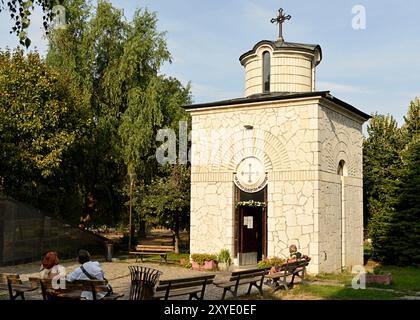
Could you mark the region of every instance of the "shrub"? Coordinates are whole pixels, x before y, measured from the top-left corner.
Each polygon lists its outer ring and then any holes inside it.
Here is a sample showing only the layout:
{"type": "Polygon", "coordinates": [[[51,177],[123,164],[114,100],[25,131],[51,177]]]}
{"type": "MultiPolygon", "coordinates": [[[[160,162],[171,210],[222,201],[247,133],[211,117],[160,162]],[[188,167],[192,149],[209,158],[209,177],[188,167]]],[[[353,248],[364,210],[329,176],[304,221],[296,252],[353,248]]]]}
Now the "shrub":
{"type": "Polygon", "coordinates": [[[217,258],[218,260],[218,262],[229,264],[231,263],[231,259],[230,252],[228,249],[222,249],[219,253],[217,258]]]}
{"type": "Polygon", "coordinates": [[[267,269],[273,267],[278,267],[284,264],[285,262],[285,261],[283,258],[275,257],[272,258],[267,258],[262,260],[258,262],[258,265],[257,265],[259,269],[267,269]]]}
{"type": "Polygon", "coordinates": [[[217,261],[217,256],[213,254],[192,254],[191,257],[192,261],[193,261],[199,264],[200,265],[205,265],[203,264],[207,261],[213,261],[211,260],[217,261]]]}
{"type": "Polygon", "coordinates": [[[384,272],[380,266],[376,266],[375,268],[374,266],[373,273],[375,275],[383,275],[384,273],[384,272]]]}

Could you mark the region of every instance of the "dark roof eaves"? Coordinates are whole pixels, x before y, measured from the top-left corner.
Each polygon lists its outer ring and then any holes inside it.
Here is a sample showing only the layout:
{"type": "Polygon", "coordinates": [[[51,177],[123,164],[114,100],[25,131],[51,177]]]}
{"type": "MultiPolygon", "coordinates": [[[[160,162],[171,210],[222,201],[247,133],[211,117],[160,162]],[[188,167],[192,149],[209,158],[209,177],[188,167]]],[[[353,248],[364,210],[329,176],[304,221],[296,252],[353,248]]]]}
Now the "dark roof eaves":
{"type": "Polygon", "coordinates": [[[290,99],[303,98],[317,97],[324,98],[334,103],[339,105],[345,109],[361,117],[366,121],[372,117],[351,105],[337,98],[330,94],[330,91],[315,91],[317,92],[312,92],[296,93],[280,95],[272,95],[253,97],[233,99],[199,104],[184,106],[182,107],[186,110],[197,110],[206,108],[219,107],[225,107],[234,105],[238,105],[254,103],[263,102],[278,101],[290,99]]]}
{"type": "Polygon", "coordinates": [[[322,50],[320,46],[321,45],[309,44],[294,43],[288,42],[283,42],[287,45],[285,46],[279,46],[275,44],[277,43],[269,40],[263,40],[255,44],[253,48],[240,56],[239,60],[242,64],[242,60],[246,58],[247,56],[251,54],[255,54],[257,48],[264,44],[270,45],[273,49],[274,50],[280,49],[289,50],[295,50],[297,49],[306,51],[310,53],[313,53],[318,49],[320,53],[320,62],[322,59],[322,50]]]}

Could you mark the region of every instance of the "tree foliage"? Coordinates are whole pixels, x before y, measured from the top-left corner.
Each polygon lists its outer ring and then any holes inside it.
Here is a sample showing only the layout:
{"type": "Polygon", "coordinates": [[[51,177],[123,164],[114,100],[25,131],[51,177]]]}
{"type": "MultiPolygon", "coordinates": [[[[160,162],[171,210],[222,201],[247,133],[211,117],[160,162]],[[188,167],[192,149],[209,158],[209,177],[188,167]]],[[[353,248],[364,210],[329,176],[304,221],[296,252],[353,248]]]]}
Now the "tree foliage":
{"type": "Polygon", "coordinates": [[[369,235],[372,239],[375,259],[389,263],[398,263],[403,264],[420,262],[420,249],[418,245],[420,238],[420,184],[419,159],[420,155],[419,130],[420,117],[419,108],[419,101],[417,97],[410,105],[401,130],[397,125],[396,121],[390,116],[374,115],[368,127],[369,136],[364,143],[364,183],[365,203],[369,220],[369,235]]]}
{"type": "MultiPolygon", "coordinates": [[[[62,217],[77,223],[81,215],[84,223],[91,219],[94,224],[106,224],[127,223],[128,173],[136,174],[139,185],[149,185],[153,181],[170,176],[170,172],[161,171],[155,158],[157,130],[161,128],[176,128],[179,120],[189,119],[181,106],[190,103],[190,87],[185,87],[176,79],[160,74],[162,64],[170,61],[170,54],[167,48],[164,33],[157,31],[157,14],[144,10],[137,10],[132,19],[128,20],[121,10],[114,8],[110,2],[100,0],[95,7],[84,0],[67,0],[66,5],[67,28],[53,30],[49,35],[49,48],[45,65],[63,78],[66,107],[57,111],[62,113],[76,106],[79,113],[66,120],[67,126],[62,134],[70,134],[50,141],[61,142],[64,146],[57,145],[53,158],[37,158],[45,177],[43,184],[34,186],[39,208],[56,212],[62,217]],[[72,128],[73,120],[77,122],[72,128]]],[[[29,85],[25,92],[20,91],[16,93],[22,101],[22,110],[31,110],[28,106],[36,92],[29,85]]],[[[41,118],[35,117],[41,130],[49,132],[50,128],[41,118]]],[[[6,187],[8,194],[20,200],[27,199],[6,187]]],[[[47,111],[43,102],[38,105],[41,110],[47,111]]],[[[10,165],[4,174],[8,182],[10,165]]],[[[33,78],[43,79],[34,71],[33,78]]],[[[35,138],[29,134],[28,141],[35,138]]],[[[29,76],[22,73],[23,78],[29,76]]],[[[22,173],[21,168],[15,170],[22,173]]]]}
{"type": "Polygon", "coordinates": [[[6,177],[6,185],[9,192],[14,193],[18,196],[27,188],[32,189],[40,186],[59,172],[62,164],[88,124],[88,119],[84,118],[83,113],[80,108],[80,102],[78,97],[67,85],[68,79],[64,76],[46,65],[37,53],[29,53],[26,57],[20,49],[13,52],[8,51],[0,53],[0,143],[1,147],[0,158],[0,176],[6,177]]]}
{"type": "Polygon", "coordinates": [[[136,207],[141,219],[145,219],[151,226],[162,226],[172,230],[174,234],[175,242],[175,247],[177,254],[179,251],[179,233],[181,229],[189,227],[190,207],[190,169],[182,165],[173,165],[162,168],[162,177],[158,177],[152,181],[150,185],[145,186],[137,195],[136,207]]]}
{"type": "Polygon", "coordinates": [[[122,11],[115,8],[107,1],[98,1],[95,10],[83,0],[66,1],[68,25],[65,29],[54,30],[50,36],[50,50],[47,57],[48,63],[70,75],[74,86],[78,88],[90,117],[94,121],[79,153],[79,164],[84,166],[83,173],[87,173],[80,177],[80,183],[85,193],[91,193],[97,201],[97,214],[110,212],[119,217],[126,217],[124,204],[128,195],[127,174],[135,174],[138,181],[148,185],[158,173],[158,165],[155,158],[156,142],[155,137],[158,129],[166,127],[174,127],[178,121],[187,117],[181,106],[190,102],[190,87],[185,87],[176,79],[158,74],[163,62],[170,62],[170,56],[163,33],[158,31],[156,14],[145,10],[136,10],[130,22],[126,20],[122,11]]]}
{"type": "Polygon", "coordinates": [[[8,11],[13,24],[11,28],[10,33],[14,33],[18,37],[20,44],[29,47],[31,43],[31,41],[27,34],[27,30],[31,22],[31,16],[34,11],[36,5],[44,12],[43,19],[43,25],[46,32],[48,27],[52,20],[54,16],[52,10],[54,6],[60,4],[60,1],[56,0],[0,0],[0,12],[4,11],[8,11]]]}

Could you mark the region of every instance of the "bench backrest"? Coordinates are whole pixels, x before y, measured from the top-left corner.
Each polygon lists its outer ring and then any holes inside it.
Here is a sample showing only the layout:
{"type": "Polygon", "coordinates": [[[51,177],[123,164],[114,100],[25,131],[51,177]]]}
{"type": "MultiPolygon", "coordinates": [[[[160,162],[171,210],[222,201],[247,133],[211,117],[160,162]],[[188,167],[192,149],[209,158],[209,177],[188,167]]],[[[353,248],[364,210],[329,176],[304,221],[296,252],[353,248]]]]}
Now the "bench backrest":
{"type": "Polygon", "coordinates": [[[215,277],[214,273],[213,275],[200,276],[194,277],[175,279],[171,279],[163,280],[159,281],[158,286],[155,291],[163,291],[169,289],[185,288],[201,286],[212,284],[215,277]]]}
{"type": "Polygon", "coordinates": [[[193,277],[177,279],[171,279],[159,281],[159,283],[156,289],[156,292],[162,291],[166,291],[165,294],[165,300],[167,300],[170,295],[171,289],[192,288],[201,287],[201,297],[205,296],[204,295],[205,289],[207,285],[212,284],[215,277],[214,273],[213,275],[210,275],[193,277]]]}
{"type": "Polygon", "coordinates": [[[172,252],[175,250],[174,246],[168,246],[150,245],[137,245],[136,248],[137,251],[159,251],[168,252],[172,252]]]}
{"type": "Polygon", "coordinates": [[[229,281],[238,281],[242,279],[259,277],[263,277],[265,275],[266,271],[267,270],[259,269],[249,269],[251,270],[247,270],[232,272],[229,281]]]}
{"type": "Polygon", "coordinates": [[[0,283],[5,284],[11,283],[12,284],[21,284],[22,282],[19,275],[18,274],[6,273],[0,273],[0,283]]]}
{"type": "Polygon", "coordinates": [[[282,271],[289,271],[308,266],[309,262],[308,260],[304,259],[300,260],[299,260],[292,262],[288,262],[282,265],[281,268],[282,271]]]}
{"type": "Polygon", "coordinates": [[[46,279],[33,278],[29,278],[29,280],[32,284],[32,286],[39,284],[41,288],[44,300],[47,300],[49,295],[56,295],[57,292],[62,293],[76,292],[88,291],[92,292],[93,300],[96,300],[96,294],[99,292],[107,293],[108,291],[107,281],[103,280],[77,280],[72,282],[66,281],[61,285],[60,280],[46,279]]]}

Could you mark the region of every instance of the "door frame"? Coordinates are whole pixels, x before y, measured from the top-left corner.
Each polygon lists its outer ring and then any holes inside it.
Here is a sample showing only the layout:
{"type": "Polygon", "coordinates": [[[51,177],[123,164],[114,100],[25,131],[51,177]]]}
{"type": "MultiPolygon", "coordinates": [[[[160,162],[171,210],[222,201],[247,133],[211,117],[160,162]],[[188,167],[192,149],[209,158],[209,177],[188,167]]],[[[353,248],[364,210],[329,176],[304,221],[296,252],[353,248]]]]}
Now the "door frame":
{"type": "MultiPolygon", "coordinates": [[[[238,262],[240,263],[239,257],[242,252],[242,240],[241,238],[243,222],[243,215],[241,215],[240,208],[236,208],[236,203],[240,201],[240,194],[241,190],[236,186],[234,186],[235,190],[234,193],[235,197],[234,206],[234,252],[233,256],[238,258],[238,262]]],[[[267,230],[268,201],[267,203],[268,185],[263,189],[264,193],[264,201],[266,205],[262,209],[262,255],[263,259],[267,257],[268,237],[267,230]]]]}

